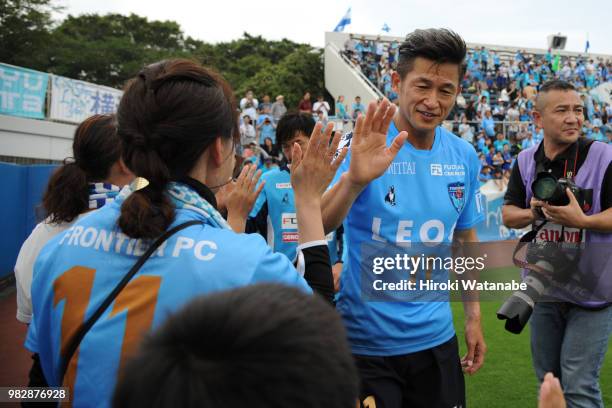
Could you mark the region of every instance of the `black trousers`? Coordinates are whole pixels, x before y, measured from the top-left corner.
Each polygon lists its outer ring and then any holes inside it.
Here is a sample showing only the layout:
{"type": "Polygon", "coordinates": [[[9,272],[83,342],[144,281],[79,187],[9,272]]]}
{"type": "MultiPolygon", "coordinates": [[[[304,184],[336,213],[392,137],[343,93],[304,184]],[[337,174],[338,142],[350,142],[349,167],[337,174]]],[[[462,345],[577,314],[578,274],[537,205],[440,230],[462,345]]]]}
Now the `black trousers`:
{"type": "Polygon", "coordinates": [[[433,348],[405,355],[382,357],[355,355],[356,364],[360,373],[361,381],[360,400],[363,408],[465,408],[465,384],[459,356],[457,338],[454,337],[448,341],[433,348]]]}
{"type": "MultiPolygon", "coordinates": [[[[28,387],[48,387],[48,384],[44,376],[40,362],[38,354],[33,354],[31,357],[33,361],[33,364],[29,373],[29,378],[28,387]]],[[[21,405],[22,407],[45,408],[56,408],[59,404],[52,402],[22,402],[21,405]]]]}

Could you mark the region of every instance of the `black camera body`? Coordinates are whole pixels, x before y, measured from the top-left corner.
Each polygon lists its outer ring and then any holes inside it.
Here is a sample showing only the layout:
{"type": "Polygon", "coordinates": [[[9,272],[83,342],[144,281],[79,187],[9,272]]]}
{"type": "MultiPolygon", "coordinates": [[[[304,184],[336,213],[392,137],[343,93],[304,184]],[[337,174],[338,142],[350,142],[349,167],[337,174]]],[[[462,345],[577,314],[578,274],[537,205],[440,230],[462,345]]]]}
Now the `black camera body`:
{"type": "MultiPolygon", "coordinates": [[[[505,329],[512,333],[520,334],[529,319],[536,304],[549,288],[553,282],[560,284],[566,284],[572,279],[572,275],[577,273],[580,256],[580,246],[573,248],[566,248],[564,244],[560,242],[544,241],[546,242],[532,242],[528,244],[525,264],[519,265],[528,271],[523,280],[527,287],[513,293],[504,303],[497,312],[498,319],[505,320],[505,329]],[[571,256],[572,251],[574,256],[571,256]]],[[[526,243],[522,241],[519,246],[526,243]]],[[[531,231],[537,233],[538,230],[531,231]]]]}
{"type": "Polygon", "coordinates": [[[565,178],[560,178],[558,179],[550,173],[546,172],[540,172],[536,177],[532,184],[532,190],[533,196],[539,200],[544,201],[552,205],[559,206],[564,206],[569,204],[569,198],[566,193],[566,188],[569,188],[572,193],[576,198],[581,208],[585,209],[586,201],[586,197],[585,190],[576,185],[572,180],[565,178]]]}

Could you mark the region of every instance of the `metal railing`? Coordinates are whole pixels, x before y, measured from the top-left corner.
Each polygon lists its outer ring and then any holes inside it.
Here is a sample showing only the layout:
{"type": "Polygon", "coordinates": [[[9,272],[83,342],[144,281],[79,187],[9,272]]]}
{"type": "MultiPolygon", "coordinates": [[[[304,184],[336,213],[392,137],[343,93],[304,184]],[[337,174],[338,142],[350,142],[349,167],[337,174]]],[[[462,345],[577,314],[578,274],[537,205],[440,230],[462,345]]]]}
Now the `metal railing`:
{"type": "MultiPolygon", "coordinates": [[[[521,121],[494,121],[496,133],[500,133],[507,137],[509,132],[510,131],[520,133],[518,132],[528,131],[533,124],[533,122],[521,121]],[[499,130],[501,125],[501,132],[499,130]]],[[[482,128],[482,121],[467,121],[466,123],[472,127],[474,132],[474,139],[482,128]]],[[[447,120],[443,122],[447,126],[453,128],[457,127],[464,122],[451,120],[447,120]]]]}

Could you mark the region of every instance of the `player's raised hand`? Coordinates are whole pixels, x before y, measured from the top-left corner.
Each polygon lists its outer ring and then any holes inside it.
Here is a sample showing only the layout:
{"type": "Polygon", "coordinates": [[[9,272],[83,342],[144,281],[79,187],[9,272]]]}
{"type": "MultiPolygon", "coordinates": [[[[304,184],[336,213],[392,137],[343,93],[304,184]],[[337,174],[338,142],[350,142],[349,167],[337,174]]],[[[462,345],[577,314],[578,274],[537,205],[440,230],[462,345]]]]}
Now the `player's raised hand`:
{"type": "Polygon", "coordinates": [[[291,171],[291,183],[295,193],[297,201],[298,196],[303,198],[307,197],[319,200],[333,178],[337,169],[348,152],[346,148],[334,159],[335,154],[341,138],[340,132],[337,132],[330,145],[330,140],[333,129],[333,123],[329,123],[322,133],[322,124],[317,123],[314,128],[310,138],[308,146],[305,152],[302,152],[300,146],[296,143],[293,148],[291,171]]]}
{"type": "Polygon", "coordinates": [[[386,142],[388,130],[397,108],[385,98],[378,104],[372,101],[368,106],[365,118],[361,114],[357,119],[350,146],[351,152],[351,158],[348,176],[350,182],[359,186],[364,186],[373,180],[381,176],[391,163],[405,142],[408,135],[405,131],[400,132],[389,147],[386,142]]]}

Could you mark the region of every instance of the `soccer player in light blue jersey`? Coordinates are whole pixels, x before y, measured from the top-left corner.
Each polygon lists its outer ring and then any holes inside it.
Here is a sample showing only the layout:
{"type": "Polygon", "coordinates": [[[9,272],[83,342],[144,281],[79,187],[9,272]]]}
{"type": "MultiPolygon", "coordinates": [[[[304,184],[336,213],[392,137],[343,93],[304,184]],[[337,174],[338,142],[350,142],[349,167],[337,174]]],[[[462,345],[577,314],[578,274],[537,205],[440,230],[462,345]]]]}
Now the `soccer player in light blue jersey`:
{"type": "Polygon", "coordinates": [[[305,149],[308,143],[309,138],[315,126],[315,122],[311,114],[295,112],[285,114],[279,121],[277,127],[278,142],[282,149],[286,160],[282,162],[278,168],[270,171],[262,176],[260,184],[264,185],[263,189],[256,201],[249,216],[246,232],[259,232],[267,241],[269,246],[276,252],[282,253],[292,260],[296,255],[296,250],[298,243],[298,229],[290,170],[293,145],[296,143],[305,149]]]}
{"type": "Polygon", "coordinates": [[[440,126],[454,105],[465,70],[466,45],[460,35],[444,29],[429,29],[412,32],[400,47],[397,72],[392,75],[393,90],[399,95],[399,110],[385,99],[380,104],[371,103],[365,116],[360,117],[352,134],[346,135],[341,146],[349,146],[350,150],[329,190],[324,194],[322,206],[324,224],[328,232],[343,223],[348,250],[348,259],[343,270],[337,307],[344,321],[360,373],[362,383],[361,398],[365,405],[371,403],[388,408],[411,407],[465,407],[465,390],[462,369],[469,374],[477,372],[483,364],[486,348],[481,327],[479,302],[464,295],[466,355],[460,360],[449,302],[365,301],[360,282],[368,273],[361,250],[369,245],[379,244],[407,246],[420,243],[435,244],[477,241],[476,226],[482,219],[478,178],[480,165],[476,152],[470,144],[440,126]]]}
{"type": "MultiPolygon", "coordinates": [[[[277,168],[265,173],[261,178],[259,189],[263,185],[262,191],[257,198],[247,221],[246,233],[259,232],[267,241],[269,246],[276,252],[284,253],[291,261],[295,258],[299,238],[293,187],[291,183],[291,174],[292,152],[295,142],[305,150],[312,132],[315,127],[315,122],[312,115],[298,112],[291,112],[284,115],[278,122],[277,129],[278,140],[286,160],[277,168]]],[[[336,265],[338,250],[333,248],[336,244],[336,230],[326,236],[330,250],[332,265],[336,265]]]]}

